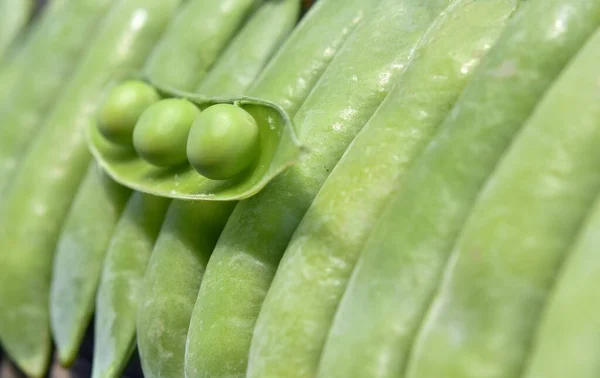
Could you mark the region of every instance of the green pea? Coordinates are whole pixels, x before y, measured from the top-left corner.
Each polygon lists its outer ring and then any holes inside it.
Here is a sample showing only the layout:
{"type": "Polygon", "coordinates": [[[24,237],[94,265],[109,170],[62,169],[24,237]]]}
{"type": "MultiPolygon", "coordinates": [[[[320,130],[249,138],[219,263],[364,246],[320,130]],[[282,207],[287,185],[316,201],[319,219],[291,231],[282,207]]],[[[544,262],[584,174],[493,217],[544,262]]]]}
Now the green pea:
{"type": "Polygon", "coordinates": [[[199,173],[208,178],[218,180],[227,179],[239,174],[255,160],[259,150],[259,135],[258,126],[254,118],[242,108],[229,104],[216,104],[203,111],[194,123],[190,131],[187,146],[187,156],[190,163],[199,173]]]}
{"type": "Polygon", "coordinates": [[[131,80],[124,82],[113,89],[104,103],[100,113],[99,130],[107,139],[115,143],[123,145],[132,145],[132,137],[134,129],[139,118],[146,109],[155,102],[159,101],[160,97],[156,90],[151,86],[143,82],[131,80]]]}
{"type": "Polygon", "coordinates": [[[138,154],[149,163],[161,167],[176,166],[186,161],[186,143],[189,131],[195,119],[199,113],[199,109],[188,100],[172,98],[159,101],[148,108],[142,115],[136,125],[133,134],[133,144],[138,154]]]}

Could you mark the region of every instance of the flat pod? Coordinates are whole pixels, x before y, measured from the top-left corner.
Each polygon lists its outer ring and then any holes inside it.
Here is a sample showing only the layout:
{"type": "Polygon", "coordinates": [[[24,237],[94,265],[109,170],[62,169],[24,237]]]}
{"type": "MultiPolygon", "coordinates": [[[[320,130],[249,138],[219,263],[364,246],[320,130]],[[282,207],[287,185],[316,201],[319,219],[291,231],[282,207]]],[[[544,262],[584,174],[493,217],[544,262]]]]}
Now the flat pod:
{"type": "Polygon", "coordinates": [[[135,190],[159,196],[177,199],[208,200],[221,201],[245,199],[257,193],[278,174],[297,162],[304,150],[296,137],[292,123],[288,115],[280,106],[265,100],[243,96],[225,98],[221,97],[209,97],[157,86],[146,80],[157,89],[162,98],[181,98],[191,101],[202,110],[217,104],[232,104],[238,106],[250,114],[255,120],[259,129],[259,155],[250,166],[240,174],[226,180],[211,180],[201,175],[189,164],[173,167],[159,167],[149,163],[136,154],[134,149],[110,142],[100,133],[95,125],[87,129],[88,141],[92,153],[98,162],[112,178],[123,185],[135,190]]]}

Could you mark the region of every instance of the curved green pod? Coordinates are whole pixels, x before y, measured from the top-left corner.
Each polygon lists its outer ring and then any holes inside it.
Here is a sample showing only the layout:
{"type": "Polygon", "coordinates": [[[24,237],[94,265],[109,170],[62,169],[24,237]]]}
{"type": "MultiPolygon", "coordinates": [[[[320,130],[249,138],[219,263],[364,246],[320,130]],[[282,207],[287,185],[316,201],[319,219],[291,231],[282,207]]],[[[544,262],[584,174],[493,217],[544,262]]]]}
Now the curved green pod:
{"type": "MultiPolygon", "coordinates": [[[[190,320],[205,267],[225,223],[234,207],[236,202],[192,201],[175,200],[171,203],[148,264],[141,289],[137,319],[137,344],[145,377],[169,377],[178,378],[184,376],[184,365],[185,347],[190,320]]],[[[231,95],[244,92],[285,37],[289,34],[297,19],[299,5],[296,0],[266,1],[229,45],[196,90],[206,95],[231,95]]]]}
{"type": "Polygon", "coordinates": [[[581,378],[596,378],[600,372],[600,344],[600,313],[598,305],[600,301],[598,288],[600,273],[600,267],[597,250],[600,243],[600,202],[596,199],[596,204],[591,208],[584,226],[579,232],[578,237],[558,275],[546,303],[532,343],[532,349],[527,359],[526,366],[522,376],[526,378],[560,378],[570,376],[581,378]]]}
{"type": "Polygon", "coordinates": [[[26,26],[32,14],[33,8],[34,10],[35,1],[31,0],[0,0],[0,63],[6,54],[20,34],[26,26]]]}
{"type": "Polygon", "coordinates": [[[540,98],[572,57],[595,30],[600,20],[600,4],[592,1],[532,0],[522,3],[497,42],[475,71],[457,103],[440,126],[436,134],[406,175],[401,191],[386,205],[386,209],[371,232],[357,262],[330,328],[321,362],[330,361],[330,366],[335,366],[337,349],[349,342],[356,343],[373,355],[395,356],[405,365],[412,342],[438,284],[449,252],[481,188],[515,135],[530,115],[540,98]]]}
{"type": "Polygon", "coordinates": [[[155,83],[184,91],[191,91],[198,85],[229,42],[243,25],[248,16],[263,0],[240,0],[196,1],[190,0],[183,7],[174,20],[173,24],[157,47],[161,53],[152,55],[143,70],[144,76],[152,78],[155,83]],[[186,80],[193,76],[195,80],[186,80]]]}
{"type": "MultiPolygon", "coordinates": [[[[452,251],[440,285],[414,344],[407,370],[407,378],[444,376],[450,378],[520,378],[538,320],[563,261],[600,189],[600,126],[600,91],[598,87],[600,51],[600,31],[597,31],[553,84],[508,150],[483,189],[452,251]]],[[[562,347],[571,348],[580,347],[577,342],[562,347]]]]}
{"type": "Polygon", "coordinates": [[[87,49],[98,31],[103,19],[114,2],[110,0],[84,0],[80,1],[72,1],[64,6],[64,10],[55,16],[55,22],[43,32],[47,33],[31,42],[36,45],[27,55],[26,60],[15,74],[20,78],[7,98],[0,106],[0,186],[0,193],[6,193],[15,174],[18,170],[22,158],[35,139],[36,135],[53,105],[67,87],[68,78],[77,65],[81,56],[87,49]]]}
{"type": "MultiPolygon", "coordinates": [[[[438,17],[421,41],[413,59],[377,111],[357,136],[325,182],[301,222],[286,250],[260,312],[251,344],[248,377],[315,377],[323,346],[341,296],[369,231],[382,211],[385,202],[400,190],[406,173],[431,138],[458,97],[476,66],[496,40],[518,1],[512,0],[477,1],[458,0],[438,17]]],[[[340,347],[335,370],[327,372],[326,377],[363,377],[384,376],[384,371],[393,371],[395,358],[373,369],[367,347],[358,354],[354,352],[355,345],[349,344],[340,347]]]]}
{"type": "Polygon", "coordinates": [[[223,227],[236,202],[186,201],[178,200],[171,203],[148,264],[140,291],[139,308],[137,312],[137,343],[145,377],[184,377],[185,346],[191,315],[206,265],[223,227]]]}
{"type": "Polygon", "coordinates": [[[136,341],[131,332],[126,332],[135,329],[135,321],[138,309],[138,300],[142,287],[142,280],[158,233],[169,203],[169,199],[138,193],[133,194],[127,204],[122,216],[116,226],[110,242],[104,263],[96,301],[97,312],[95,320],[93,369],[92,378],[115,378],[120,377],[135,348],[136,341]]]}
{"type": "Polygon", "coordinates": [[[35,50],[44,46],[43,40],[52,36],[46,33],[54,28],[57,22],[60,23],[60,18],[70,0],[53,0],[45,4],[40,14],[36,16],[15,48],[10,50],[7,55],[0,62],[0,103],[7,101],[9,97],[18,84],[29,57],[35,50]]]}
{"type": "Polygon", "coordinates": [[[56,254],[53,262],[52,279],[50,287],[50,322],[53,338],[57,348],[59,362],[63,366],[69,366],[74,362],[94,310],[94,301],[108,244],[116,224],[124,208],[131,191],[116,183],[102,170],[95,164],[91,164],[86,175],[77,192],[65,221],[56,248],[56,254]]]}
{"type": "Polygon", "coordinates": [[[283,0],[266,0],[261,6],[250,18],[244,26],[230,43],[193,92],[211,96],[234,96],[242,93],[252,84],[268,62],[288,37],[297,22],[300,6],[297,1],[283,0]]]}
{"type": "Polygon", "coordinates": [[[301,161],[274,180],[258,194],[238,204],[228,221],[208,264],[192,317],[186,352],[186,377],[198,377],[236,376],[245,374],[253,329],[259,310],[280,258],[295,228],[325,179],[351,141],[383,100],[412,54],[417,42],[435,17],[443,8],[443,2],[435,2],[385,0],[370,4],[371,9],[331,62],[294,117],[294,123],[301,140],[312,148],[301,161]]]}
{"type": "Polygon", "coordinates": [[[135,150],[112,143],[105,139],[93,124],[88,130],[88,139],[92,153],[100,165],[118,182],[135,190],[159,196],[176,199],[220,201],[238,200],[250,197],[258,192],[271,180],[298,160],[303,150],[295,134],[293,125],[287,113],[278,105],[272,102],[256,98],[242,96],[230,98],[211,98],[200,94],[186,93],[173,90],[158,88],[163,98],[177,98],[189,100],[202,110],[217,104],[232,104],[249,113],[258,124],[260,139],[260,154],[249,169],[229,179],[219,180],[211,180],[200,174],[189,164],[172,167],[159,167],[148,162],[139,156],[135,150]]]}
{"type": "Polygon", "coordinates": [[[86,145],[83,131],[93,120],[93,114],[97,106],[98,95],[115,76],[139,68],[166,26],[179,2],[178,0],[123,0],[113,7],[70,81],[25,157],[4,199],[0,220],[0,307],[11,311],[0,311],[0,337],[4,349],[29,376],[42,376],[47,366],[50,350],[48,295],[53,254],[60,230],[77,188],[89,165],[90,155],[86,145]],[[125,46],[117,50],[113,46],[125,46]]]}

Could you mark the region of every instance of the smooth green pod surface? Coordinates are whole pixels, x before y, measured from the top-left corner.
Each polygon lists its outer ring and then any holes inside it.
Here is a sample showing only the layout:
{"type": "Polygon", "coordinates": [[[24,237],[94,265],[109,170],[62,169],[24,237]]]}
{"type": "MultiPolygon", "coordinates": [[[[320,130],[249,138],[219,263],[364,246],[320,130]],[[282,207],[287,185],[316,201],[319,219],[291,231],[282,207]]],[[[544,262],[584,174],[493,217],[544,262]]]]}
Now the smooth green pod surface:
{"type": "Polygon", "coordinates": [[[311,152],[283,175],[276,178],[261,192],[247,200],[240,202],[229,219],[209,262],[192,317],[186,352],[186,377],[238,376],[245,374],[250,344],[255,321],[279,260],[294,230],[319,188],[350,142],[383,100],[392,86],[393,81],[403,69],[418,41],[437,13],[443,9],[442,4],[437,2],[408,1],[399,3],[395,0],[385,0],[378,3],[355,30],[328,67],[294,118],[301,140],[311,146],[311,152]],[[368,57],[363,53],[370,50],[368,57]]]}
{"type": "MultiPolygon", "coordinates": [[[[490,378],[515,378],[520,377],[540,313],[560,268],[561,264],[600,188],[600,126],[600,92],[598,80],[600,76],[600,30],[580,51],[547,92],[483,189],[451,254],[443,279],[415,342],[407,369],[407,377],[490,378]]],[[[578,347],[576,343],[565,348],[578,347]]]]}
{"type": "Polygon", "coordinates": [[[140,298],[137,316],[137,341],[145,377],[183,377],[185,345],[191,314],[206,265],[224,225],[236,202],[186,201],[177,200],[172,202],[148,264],[143,283],[140,287],[140,298]]]}
{"type": "Polygon", "coordinates": [[[149,163],[159,167],[171,167],[180,165],[186,162],[186,147],[189,133],[196,118],[200,113],[199,109],[192,103],[184,99],[171,98],[162,100],[151,106],[141,115],[135,127],[133,134],[134,147],[139,156],[149,163]]]}
{"type": "Polygon", "coordinates": [[[65,6],[71,0],[54,0],[44,5],[41,14],[34,18],[31,24],[27,29],[25,34],[15,49],[11,49],[7,56],[0,61],[0,103],[5,103],[18,84],[29,57],[30,57],[39,46],[43,46],[46,38],[53,36],[46,33],[51,30],[57,22],[60,23],[60,16],[64,10],[65,6]]]}
{"type": "MultiPolygon", "coordinates": [[[[184,201],[176,200],[171,203],[148,265],[141,290],[136,324],[138,350],[145,377],[179,378],[184,376],[184,364],[185,346],[190,320],[205,267],[210,255],[235,202],[184,201]]],[[[197,91],[206,95],[231,95],[244,92],[258,74],[274,51],[291,30],[297,18],[299,3],[295,0],[267,1],[254,15],[226,49],[202,82],[197,91]]]]}
{"type": "Polygon", "coordinates": [[[189,0],[179,13],[163,39],[157,47],[162,53],[153,55],[144,69],[144,74],[158,84],[185,91],[193,90],[199,83],[244,22],[261,0],[241,0],[199,1],[189,0]],[[187,80],[188,77],[193,77],[197,80],[187,80]]]}
{"type": "Polygon", "coordinates": [[[590,211],[588,218],[559,275],[548,299],[536,332],[532,349],[522,376],[526,378],[561,378],[571,376],[581,378],[592,378],[600,375],[600,313],[599,308],[600,298],[598,289],[600,274],[600,261],[597,251],[600,244],[600,202],[596,199],[596,203],[590,211]]]}
{"type": "Polygon", "coordinates": [[[26,373],[32,376],[42,376],[47,366],[50,350],[48,295],[53,254],[61,227],[78,186],[86,172],[91,157],[85,143],[84,130],[92,123],[99,93],[119,73],[138,69],[162,32],[178,4],[179,0],[125,0],[119,2],[111,11],[102,26],[101,32],[97,35],[50,116],[46,120],[38,136],[25,157],[7,195],[0,217],[0,308],[10,308],[12,311],[0,311],[0,337],[4,349],[26,373]],[[115,45],[127,47],[115,49],[115,45]]]}
{"type": "Polygon", "coordinates": [[[0,193],[5,193],[9,190],[12,179],[19,169],[21,160],[28,149],[34,143],[38,130],[45,124],[44,119],[62,93],[67,90],[68,79],[75,69],[82,54],[89,49],[90,40],[94,40],[105,16],[113,2],[109,0],[83,0],[71,2],[64,6],[64,11],[56,15],[56,22],[44,29],[45,35],[35,39],[35,49],[29,52],[26,60],[15,74],[20,78],[5,101],[0,102],[0,184],[0,193]]]}
{"type": "Polygon", "coordinates": [[[298,160],[303,150],[295,134],[294,129],[287,113],[278,105],[269,101],[253,97],[212,98],[199,94],[194,94],[158,88],[164,98],[175,98],[188,100],[202,109],[218,104],[234,104],[250,114],[257,123],[259,130],[259,148],[260,154],[248,169],[241,174],[225,180],[214,180],[201,175],[189,164],[173,167],[159,167],[144,160],[133,150],[116,145],[103,138],[95,125],[88,129],[88,139],[91,151],[101,166],[118,182],[135,190],[155,195],[176,199],[223,201],[243,199],[255,194],[276,176],[298,160]]]}
{"type": "Polygon", "coordinates": [[[32,0],[0,0],[0,62],[2,60],[9,49],[26,26],[34,8],[35,2],[32,0]]]}
{"type": "Polygon", "coordinates": [[[53,338],[58,347],[58,357],[62,366],[70,366],[75,359],[94,309],[94,300],[107,247],[115,226],[130,194],[130,190],[114,182],[95,164],[91,165],[74,199],[57,244],[53,267],[50,291],[50,320],[53,338]]]}
{"type": "MultiPolygon", "coordinates": [[[[413,59],[388,96],[358,135],[326,181],[301,222],[285,252],[261,310],[253,336],[248,371],[248,377],[314,377],[328,330],[353,267],[370,229],[383,209],[384,202],[400,190],[404,176],[456,100],[478,62],[494,43],[517,2],[513,0],[476,1],[460,0],[439,16],[421,41],[413,59]]],[[[339,355],[339,364],[331,376],[350,377],[367,377],[374,376],[367,351],[353,352],[354,345],[349,345],[339,355]]],[[[386,364],[377,363],[378,376],[383,376],[383,371],[394,363],[394,358],[386,364]]]]}
{"type": "Polygon", "coordinates": [[[97,296],[94,339],[93,378],[119,378],[135,348],[135,321],[138,308],[138,303],[143,277],[159,230],[169,203],[169,199],[138,193],[134,193],[128,203],[111,239],[102,271],[101,280],[97,296]]]}
{"type": "Polygon", "coordinates": [[[532,0],[521,4],[497,42],[476,70],[455,106],[443,122],[435,136],[408,172],[401,191],[386,205],[386,209],[372,231],[355,267],[329,332],[321,362],[323,369],[336,367],[338,348],[344,349],[347,342],[375,356],[395,356],[399,365],[397,372],[404,368],[413,339],[440,278],[447,256],[479,191],[516,133],[530,115],[540,98],[567,63],[596,28],[600,20],[600,3],[590,1],[532,0]]]}
{"type": "Polygon", "coordinates": [[[142,81],[128,80],[113,88],[104,101],[99,113],[98,128],[101,134],[111,142],[126,146],[132,146],[134,129],[140,117],[151,105],[160,100],[160,96],[154,87],[142,81]]]}
{"type": "Polygon", "coordinates": [[[234,96],[241,93],[254,82],[256,78],[294,28],[298,19],[299,10],[300,6],[297,1],[285,0],[268,0],[257,10],[227,47],[195,90],[196,93],[200,93],[205,95],[234,96]]]}

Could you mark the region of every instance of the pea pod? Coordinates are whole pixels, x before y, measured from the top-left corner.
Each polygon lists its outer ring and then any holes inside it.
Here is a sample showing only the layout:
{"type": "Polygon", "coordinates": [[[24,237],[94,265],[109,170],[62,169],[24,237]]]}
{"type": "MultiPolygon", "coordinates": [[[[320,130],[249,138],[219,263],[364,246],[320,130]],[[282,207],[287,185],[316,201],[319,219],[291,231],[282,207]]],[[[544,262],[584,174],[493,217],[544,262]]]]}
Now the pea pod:
{"type": "Polygon", "coordinates": [[[93,313],[95,296],[107,247],[116,224],[130,194],[130,190],[114,182],[95,164],[91,165],[74,199],[64,224],[56,249],[56,255],[54,259],[50,295],[50,320],[53,337],[57,346],[59,360],[62,366],[70,366],[74,361],[93,313]]]}
{"type": "Polygon", "coordinates": [[[536,332],[532,349],[522,376],[526,378],[558,378],[571,375],[581,378],[597,377],[600,371],[598,338],[600,329],[600,317],[598,313],[598,279],[600,272],[598,261],[597,247],[600,243],[598,229],[600,229],[600,203],[597,199],[595,204],[591,209],[585,224],[569,254],[549,296],[536,332]]]}
{"type": "Polygon", "coordinates": [[[244,92],[253,82],[287,37],[296,24],[300,7],[297,1],[280,1],[267,0],[251,17],[213,65],[194,92],[208,96],[234,96],[244,92]]]}
{"type": "Polygon", "coordinates": [[[321,361],[323,374],[336,366],[338,349],[347,350],[343,345],[350,343],[374,356],[394,356],[400,365],[397,370],[404,369],[412,341],[438,283],[448,254],[482,186],[518,130],[530,115],[540,98],[571,58],[595,29],[600,21],[600,4],[588,1],[532,0],[523,3],[508,24],[498,41],[475,71],[457,103],[440,126],[438,132],[406,175],[401,191],[386,205],[386,209],[371,232],[350,279],[328,335],[321,361]]]}
{"type": "MultiPolygon", "coordinates": [[[[328,330],[353,267],[370,229],[381,212],[385,202],[399,190],[406,173],[455,102],[473,70],[495,41],[517,2],[512,0],[485,1],[459,0],[440,15],[422,39],[413,59],[377,111],[357,136],[324,184],[300,224],[286,250],[260,312],[251,345],[248,377],[314,377],[328,330]]],[[[350,351],[357,346],[350,344],[338,353],[336,368],[324,376],[359,377],[384,376],[384,370],[390,376],[398,376],[398,372],[391,373],[395,360],[391,359],[385,364],[378,362],[376,368],[371,365],[368,350],[363,349],[360,354],[350,351]]]]}
{"type": "Polygon", "coordinates": [[[257,315],[279,260],[294,230],[319,188],[350,142],[383,100],[393,83],[412,54],[416,44],[437,13],[443,9],[443,2],[435,2],[382,0],[372,9],[335,57],[294,118],[301,140],[311,146],[311,152],[283,175],[276,178],[258,194],[238,204],[229,220],[209,261],[192,318],[186,352],[186,374],[188,378],[200,376],[237,376],[245,373],[252,333],[257,315]]]}
{"type": "Polygon", "coordinates": [[[95,323],[95,341],[92,378],[120,377],[135,347],[135,338],[124,330],[135,329],[135,321],[143,276],[157,235],[169,203],[168,199],[139,193],[134,193],[128,203],[111,239],[103,268],[96,306],[98,310],[95,323]]]}
{"type": "Polygon", "coordinates": [[[39,46],[43,46],[42,42],[44,38],[52,38],[46,33],[52,29],[57,22],[60,22],[60,18],[64,11],[65,6],[70,1],[66,0],[54,0],[45,4],[40,14],[33,20],[31,25],[27,29],[24,35],[15,48],[11,48],[5,57],[0,62],[0,104],[10,99],[10,96],[17,86],[29,57],[39,46]]]}
{"type": "Polygon", "coordinates": [[[139,67],[162,32],[179,2],[173,1],[123,0],[113,7],[70,81],[25,157],[6,197],[0,217],[0,253],[3,261],[0,273],[0,307],[11,311],[0,311],[0,337],[5,350],[29,376],[41,376],[46,368],[50,350],[48,299],[52,257],[59,232],[77,187],[86,171],[90,157],[83,136],[83,130],[92,120],[99,92],[117,75],[139,67]],[[113,46],[123,46],[117,50],[113,46]]]}
{"type": "Polygon", "coordinates": [[[425,377],[440,376],[468,378],[505,377],[519,377],[539,315],[563,260],[600,188],[600,152],[597,147],[600,143],[600,95],[597,80],[600,75],[600,31],[597,31],[558,78],[539,104],[483,189],[453,250],[442,281],[416,340],[408,367],[408,377],[425,377]]]}
{"type": "Polygon", "coordinates": [[[159,44],[158,49],[166,53],[156,54],[152,56],[143,70],[145,74],[158,84],[184,91],[191,90],[197,86],[232,38],[242,26],[248,15],[263,0],[227,0],[225,1],[189,1],[184,7],[185,11],[178,13],[177,18],[169,29],[168,34],[159,44]],[[169,34],[180,38],[169,38],[169,34]],[[200,16],[203,22],[197,21],[200,16]],[[194,76],[194,80],[186,79],[194,76]]]}
{"type": "MultiPolygon", "coordinates": [[[[170,206],[148,264],[140,294],[139,309],[137,313],[137,344],[145,377],[183,377],[185,346],[191,313],[195,302],[205,266],[221,231],[236,202],[186,201],[173,201],[170,206]]],[[[250,80],[256,77],[270,56],[293,27],[298,15],[299,5],[296,0],[267,1],[252,17],[220,57],[200,85],[197,91],[206,95],[224,95],[241,93],[251,84],[250,80]]]]}
{"type": "Polygon", "coordinates": [[[0,61],[2,60],[9,49],[26,26],[31,16],[35,4],[33,0],[0,0],[0,61]]]}
{"type": "Polygon", "coordinates": [[[118,182],[137,191],[175,199],[222,201],[238,200],[254,195],[276,176],[298,160],[303,149],[298,141],[287,113],[275,103],[262,99],[242,96],[230,98],[212,98],[199,94],[180,92],[175,90],[158,88],[163,98],[176,98],[188,100],[204,111],[208,108],[220,104],[231,104],[246,111],[257,123],[259,131],[259,155],[246,170],[227,179],[211,179],[201,174],[189,163],[167,167],[159,166],[138,154],[133,148],[118,145],[107,140],[93,124],[88,130],[88,139],[92,153],[101,166],[118,182]]]}
{"type": "Polygon", "coordinates": [[[70,76],[80,57],[88,45],[90,39],[98,29],[103,18],[113,2],[109,0],[85,0],[81,1],[73,1],[65,6],[63,13],[56,15],[57,21],[46,32],[47,36],[35,40],[37,46],[28,55],[20,70],[18,85],[13,88],[9,97],[1,104],[0,119],[0,186],[0,193],[6,193],[19,166],[20,159],[35,139],[35,135],[48,112],[60,93],[66,89],[66,79],[70,76]]]}

